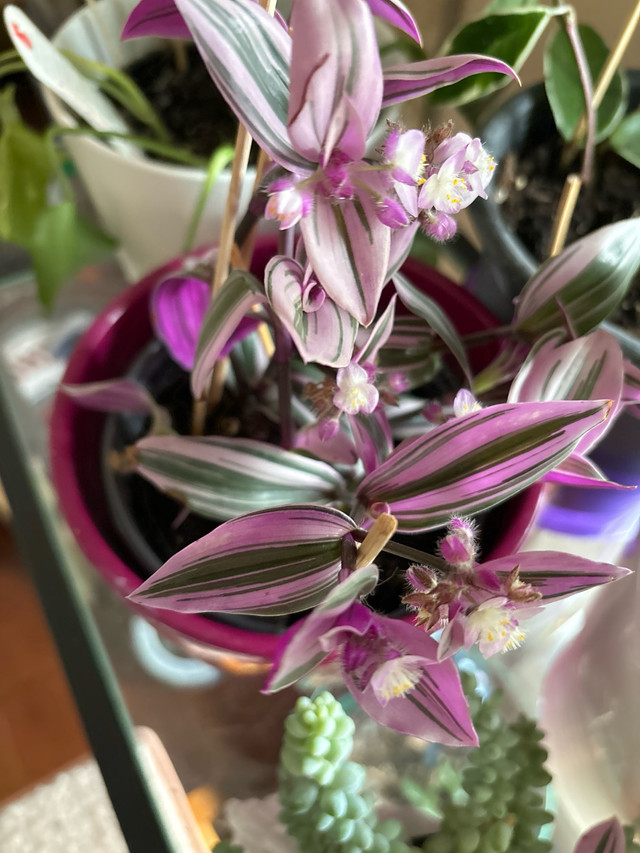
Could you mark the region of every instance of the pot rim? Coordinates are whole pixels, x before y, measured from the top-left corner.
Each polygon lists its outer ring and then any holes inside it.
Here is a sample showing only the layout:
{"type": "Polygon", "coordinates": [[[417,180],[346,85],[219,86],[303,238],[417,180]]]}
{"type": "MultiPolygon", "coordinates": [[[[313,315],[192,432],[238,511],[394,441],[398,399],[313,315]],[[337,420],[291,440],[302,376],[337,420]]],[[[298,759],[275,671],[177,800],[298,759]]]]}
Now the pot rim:
{"type": "MultiPolygon", "coordinates": [[[[85,497],[86,491],[78,471],[77,446],[83,423],[93,423],[100,431],[107,414],[85,410],[59,389],[54,399],[50,424],[49,445],[52,482],[57,492],[61,511],[83,552],[99,573],[118,594],[125,597],[140,585],[141,579],[109,539],[109,531],[101,527],[85,497]]],[[[69,361],[61,383],[71,384],[119,376],[123,371],[110,365],[105,344],[114,337],[133,313],[147,318],[147,328],[141,328],[141,333],[150,330],[147,306],[153,288],[165,275],[182,267],[183,259],[178,258],[151,272],[135,285],[126,289],[100,313],[78,342],[69,361]]],[[[201,651],[224,651],[264,660],[272,660],[281,635],[263,634],[219,623],[200,614],[184,614],[134,604],[127,600],[126,605],[162,630],[177,634],[177,639],[195,643],[201,651]]],[[[493,316],[475,297],[434,270],[410,258],[402,269],[410,277],[429,277],[431,286],[454,307],[456,320],[460,321],[460,310],[463,306],[468,319],[470,315],[478,321],[474,328],[485,328],[496,323],[493,316]]],[[[542,484],[536,484],[519,494],[513,520],[495,548],[485,558],[503,556],[516,551],[532,524],[542,496],[542,484]]],[[[258,252],[272,251],[273,239],[268,237],[258,241],[258,252]]],[[[87,460],[81,460],[86,473],[87,460]]],[[[138,352],[146,338],[137,347],[138,352]]]]}

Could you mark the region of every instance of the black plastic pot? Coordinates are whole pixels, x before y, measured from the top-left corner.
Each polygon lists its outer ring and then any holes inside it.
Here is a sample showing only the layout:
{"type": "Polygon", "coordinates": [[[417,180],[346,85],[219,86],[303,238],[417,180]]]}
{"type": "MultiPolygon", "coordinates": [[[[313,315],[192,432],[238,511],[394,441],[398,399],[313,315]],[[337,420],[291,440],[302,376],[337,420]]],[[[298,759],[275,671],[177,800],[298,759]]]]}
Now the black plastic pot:
{"type": "MultiPolygon", "coordinates": [[[[482,254],[469,275],[468,287],[502,322],[508,322],[512,316],[513,300],[540,264],[508,224],[495,197],[499,183],[495,180],[488,188],[489,199],[470,206],[470,214],[482,247],[482,254]]],[[[485,147],[502,163],[510,152],[517,154],[530,150],[557,133],[543,84],[539,84],[517,94],[496,111],[478,132],[485,147]]],[[[640,104],[640,71],[632,71],[628,73],[629,85],[629,111],[635,110],[640,104]]],[[[607,326],[608,330],[613,332],[636,359],[640,360],[640,341],[617,327],[607,326]]]]}

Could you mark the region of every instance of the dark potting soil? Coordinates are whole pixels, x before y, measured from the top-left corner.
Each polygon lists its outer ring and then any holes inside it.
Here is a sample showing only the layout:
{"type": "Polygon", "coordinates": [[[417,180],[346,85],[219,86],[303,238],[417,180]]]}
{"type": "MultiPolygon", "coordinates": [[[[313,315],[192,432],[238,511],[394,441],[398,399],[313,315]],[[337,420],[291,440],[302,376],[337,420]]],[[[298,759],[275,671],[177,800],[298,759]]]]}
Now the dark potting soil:
{"type": "MultiPolygon", "coordinates": [[[[177,68],[175,56],[171,48],[157,50],[139,59],[125,69],[141,89],[163,120],[175,143],[197,156],[207,158],[220,145],[226,143],[233,144],[236,134],[237,120],[212,81],[195,46],[189,44],[185,50],[187,62],[184,71],[177,68]]],[[[148,127],[131,116],[128,120],[135,132],[144,135],[148,134],[148,127]]]]}
{"type": "MultiPolygon", "coordinates": [[[[558,137],[550,136],[544,145],[539,145],[519,156],[509,153],[500,165],[497,193],[493,196],[501,205],[502,214],[513,230],[537,259],[541,261],[547,258],[554,216],[567,174],[580,171],[579,160],[563,166],[563,144],[558,137]]],[[[640,214],[640,171],[611,150],[602,150],[597,157],[592,182],[582,188],[567,237],[568,244],[603,226],[640,214]]],[[[611,321],[634,332],[640,332],[640,276],[637,276],[611,321]]]]}

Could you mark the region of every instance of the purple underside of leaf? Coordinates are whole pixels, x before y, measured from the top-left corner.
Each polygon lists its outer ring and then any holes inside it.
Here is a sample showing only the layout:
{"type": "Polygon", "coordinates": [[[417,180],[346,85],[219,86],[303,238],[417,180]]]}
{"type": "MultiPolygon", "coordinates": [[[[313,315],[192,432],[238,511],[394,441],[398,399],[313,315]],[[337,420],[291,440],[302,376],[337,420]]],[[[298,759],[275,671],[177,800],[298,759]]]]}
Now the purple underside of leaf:
{"type": "Polygon", "coordinates": [[[262,615],[279,615],[302,611],[318,605],[336,583],[341,566],[342,539],[355,525],[350,518],[337,510],[306,505],[294,506],[247,514],[222,524],[211,533],[176,554],[130,596],[137,603],[182,612],[232,612],[262,615]]]}
{"type": "Polygon", "coordinates": [[[164,343],[173,359],[186,370],[190,370],[193,365],[199,333],[210,301],[210,286],[200,279],[184,276],[174,276],[159,283],[153,292],[151,306],[151,318],[157,336],[164,343]]]}
{"type": "MultiPolygon", "coordinates": [[[[396,731],[426,740],[452,746],[477,745],[478,741],[469,713],[468,705],[462,689],[457,668],[451,661],[429,663],[425,660],[421,678],[417,685],[403,696],[392,698],[385,706],[381,705],[370,683],[363,690],[355,682],[350,672],[343,670],[343,675],[348,689],[368,714],[379,723],[396,731]]],[[[399,620],[377,617],[377,623],[384,629],[385,635],[396,647],[401,648],[404,654],[436,659],[438,645],[420,630],[399,620]]]]}
{"type": "Polygon", "coordinates": [[[516,72],[507,64],[497,59],[477,54],[463,54],[398,65],[383,70],[384,81],[383,107],[427,94],[439,88],[459,81],[477,73],[490,72],[502,73],[518,80],[516,72]]]}
{"type": "Polygon", "coordinates": [[[557,402],[505,404],[491,407],[451,420],[422,436],[405,440],[381,466],[361,482],[358,500],[366,507],[378,502],[389,503],[391,513],[397,518],[399,531],[429,530],[445,524],[452,514],[475,512],[501,502],[537,480],[570,454],[583,434],[601,422],[607,415],[610,405],[608,401],[557,402]]]}
{"type": "Polygon", "coordinates": [[[405,5],[397,0],[367,0],[369,6],[374,15],[387,21],[394,26],[403,31],[421,45],[422,40],[416,23],[410,12],[405,5]]]}
{"type": "Polygon", "coordinates": [[[573,853],[625,853],[626,845],[623,828],[615,816],[593,827],[583,834],[578,841],[573,853]]]}
{"type": "Polygon", "coordinates": [[[547,551],[527,551],[483,563],[481,568],[494,572],[504,580],[517,565],[520,569],[519,578],[523,583],[530,584],[542,595],[542,601],[546,603],[620,578],[630,573],[628,569],[610,564],[597,562],[563,552],[547,551]]]}
{"type": "Polygon", "coordinates": [[[142,0],[134,8],[127,19],[121,35],[122,40],[147,36],[153,36],[169,38],[191,39],[191,34],[182,16],[176,6],[174,0],[142,0]]]}
{"type": "Polygon", "coordinates": [[[61,390],[76,401],[79,405],[91,409],[108,412],[126,412],[149,415],[154,412],[156,405],[149,393],[141,384],[134,380],[128,379],[116,379],[78,385],[62,385],[61,390]]]}
{"type": "Polygon", "coordinates": [[[335,303],[349,313],[361,324],[366,326],[374,319],[381,292],[385,282],[390,250],[390,229],[381,223],[375,211],[375,204],[368,193],[363,190],[354,200],[332,205],[330,199],[317,195],[313,211],[300,222],[306,250],[315,273],[324,290],[335,303]]]}
{"type": "Polygon", "coordinates": [[[382,92],[382,76],[377,42],[370,9],[360,0],[307,0],[294,4],[291,19],[294,35],[291,59],[291,86],[287,125],[291,141],[296,150],[311,160],[320,161],[324,152],[325,157],[344,134],[333,126],[338,105],[345,110],[344,121],[357,125],[358,145],[349,154],[356,160],[363,155],[365,142],[378,117],[382,92]]]}

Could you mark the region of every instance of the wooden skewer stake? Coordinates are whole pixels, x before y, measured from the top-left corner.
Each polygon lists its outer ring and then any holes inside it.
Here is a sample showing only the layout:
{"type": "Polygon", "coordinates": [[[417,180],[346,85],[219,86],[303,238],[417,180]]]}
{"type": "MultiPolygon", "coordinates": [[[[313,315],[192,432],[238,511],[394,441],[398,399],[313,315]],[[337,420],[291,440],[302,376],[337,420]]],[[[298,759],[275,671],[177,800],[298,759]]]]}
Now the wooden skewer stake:
{"type": "MultiPolygon", "coordinates": [[[[230,183],[222,225],[218,250],[211,288],[213,299],[228,276],[230,264],[234,249],[234,234],[236,230],[240,196],[248,162],[252,141],[249,131],[240,123],[237,131],[230,183]]],[[[226,359],[221,359],[215,364],[208,393],[205,399],[194,401],[192,416],[192,434],[203,435],[207,411],[218,403],[221,399],[227,367],[226,359]]],[[[275,12],[276,0],[260,0],[260,5],[271,14],[275,12]]]]}

